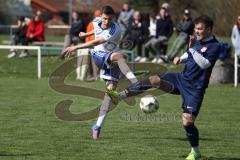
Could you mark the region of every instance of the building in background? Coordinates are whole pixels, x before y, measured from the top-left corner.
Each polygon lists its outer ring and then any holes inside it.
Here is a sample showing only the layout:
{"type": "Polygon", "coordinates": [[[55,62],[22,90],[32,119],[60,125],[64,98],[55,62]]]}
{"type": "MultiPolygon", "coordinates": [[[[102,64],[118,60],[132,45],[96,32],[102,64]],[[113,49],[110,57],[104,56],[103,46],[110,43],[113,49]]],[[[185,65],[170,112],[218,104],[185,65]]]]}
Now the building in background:
{"type": "MultiPolygon", "coordinates": [[[[38,10],[42,11],[42,18],[46,26],[47,25],[68,25],[69,23],[69,2],[72,2],[72,9],[73,11],[77,11],[82,19],[86,22],[86,24],[93,18],[88,16],[92,16],[93,11],[97,9],[101,9],[102,6],[107,4],[112,5],[116,12],[120,12],[122,4],[122,2],[118,0],[9,0],[7,1],[3,1],[0,6],[0,24],[3,25],[9,25],[16,24],[18,16],[23,16],[31,18],[36,11],[38,10]]],[[[9,32],[9,31],[1,29],[0,28],[0,32],[9,32]]],[[[60,31],[60,33],[65,33],[61,31],[60,31]]],[[[48,34],[48,29],[46,31],[48,34]]],[[[50,31],[53,32],[54,30],[50,31]]]]}
{"type": "Polygon", "coordinates": [[[16,24],[17,20],[19,16],[31,17],[32,15],[32,13],[29,0],[6,0],[8,1],[1,2],[0,9],[0,24],[3,25],[7,25],[16,24]]]}
{"type": "MultiPolygon", "coordinates": [[[[40,10],[42,11],[44,16],[44,20],[47,21],[51,19],[57,20],[61,19],[64,23],[68,24],[69,14],[69,0],[31,0],[31,7],[33,11],[40,10]]],[[[120,12],[121,8],[121,2],[117,0],[71,0],[72,2],[72,9],[73,11],[77,11],[85,20],[88,20],[90,15],[92,14],[94,10],[99,9],[104,5],[108,4],[113,6],[113,8],[117,11],[115,12],[120,12]]]]}
{"type": "MultiPolygon", "coordinates": [[[[37,10],[41,10],[43,14],[43,19],[45,23],[45,25],[49,26],[50,25],[64,25],[69,24],[69,2],[72,2],[72,11],[74,11],[78,12],[80,17],[84,22],[86,25],[92,19],[92,15],[93,11],[97,9],[101,9],[102,6],[107,4],[112,5],[116,12],[120,12],[122,3],[120,1],[116,0],[31,0],[31,6],[33,13],[37,10]]],[[[67,30],[66,29],[58,30],[54,30],[46,28],[46,33],[49,34],[66,34],[67,30]]]]}

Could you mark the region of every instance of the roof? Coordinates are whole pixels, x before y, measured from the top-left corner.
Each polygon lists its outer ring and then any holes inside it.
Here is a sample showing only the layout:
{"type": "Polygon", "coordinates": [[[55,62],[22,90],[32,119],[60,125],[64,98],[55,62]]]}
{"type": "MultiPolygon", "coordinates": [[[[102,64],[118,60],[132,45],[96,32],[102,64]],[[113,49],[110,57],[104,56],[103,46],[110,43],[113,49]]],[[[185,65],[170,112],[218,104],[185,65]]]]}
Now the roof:
{"type": "MultiPolygon", "coordinates": [[[[78,12],[87,13],[92,12],[97,9],[99,9],[103,6],[107,4],[112,6],[116,12],[120,12],[122,5],[121,1],[117,0],[72,0],[73,2],[73,10],[78,12]]],[[[33,0],[31,1],[32,5],[33,6],[37,6],[54,13],[63,12],[68,12],[68,0],[33,0]]]]}

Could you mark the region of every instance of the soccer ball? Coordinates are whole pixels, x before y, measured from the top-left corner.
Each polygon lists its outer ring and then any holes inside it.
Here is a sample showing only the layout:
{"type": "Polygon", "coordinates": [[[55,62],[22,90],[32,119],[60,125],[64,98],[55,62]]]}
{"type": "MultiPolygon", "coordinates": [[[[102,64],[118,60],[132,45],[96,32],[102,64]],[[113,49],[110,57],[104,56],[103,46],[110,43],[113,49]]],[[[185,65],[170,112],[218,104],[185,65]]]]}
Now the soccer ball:
{"type": "Polygon", "coordinates": [[[143,97],[142,97],[140,101],[140,109],[145,113],[151,113],[155,112],[159,109],[159,105],[158,101],[156,97],[151,95],[147,95],[143,97]]]}

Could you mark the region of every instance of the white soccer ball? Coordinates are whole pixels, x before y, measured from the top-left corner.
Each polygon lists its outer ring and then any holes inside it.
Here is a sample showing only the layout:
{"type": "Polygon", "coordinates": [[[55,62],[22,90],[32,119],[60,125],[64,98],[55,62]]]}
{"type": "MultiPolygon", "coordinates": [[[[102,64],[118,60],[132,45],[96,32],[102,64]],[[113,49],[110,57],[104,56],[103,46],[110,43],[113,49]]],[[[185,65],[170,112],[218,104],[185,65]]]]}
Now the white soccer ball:
{"type": "Polygon", "coordinates": [[[155,112],[159,109],[159,105],[158,101],[156,97],[151,95],[147,95],[143,97],[142,97],[140,101],[140,109],[145,113],[151,113],[155,112]]]}

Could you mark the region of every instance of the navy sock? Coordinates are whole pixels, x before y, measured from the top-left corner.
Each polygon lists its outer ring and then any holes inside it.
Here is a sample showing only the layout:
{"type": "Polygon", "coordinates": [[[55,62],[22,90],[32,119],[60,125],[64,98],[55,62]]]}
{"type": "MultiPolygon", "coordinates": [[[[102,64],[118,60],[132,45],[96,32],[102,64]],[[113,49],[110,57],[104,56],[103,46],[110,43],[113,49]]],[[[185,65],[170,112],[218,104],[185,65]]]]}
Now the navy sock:
{"type": "Polygon", "coordinates": [[[151,83],[149,79],[145,79],[147,80],[140,81],[135,83],[131,85],[127,88],[127,95],[130,96],[134,96],[142,93],[146,90],[152,88],[152,87],[151,83]]]}
{"type": "Polygon", "coordinates": [[[186,133],[188,139],[192,147],[200,146],[199,145],[199,134],[198,129],[195,127],[194,122],[193,124],[186,126],[184,126],[186,133]]]}

